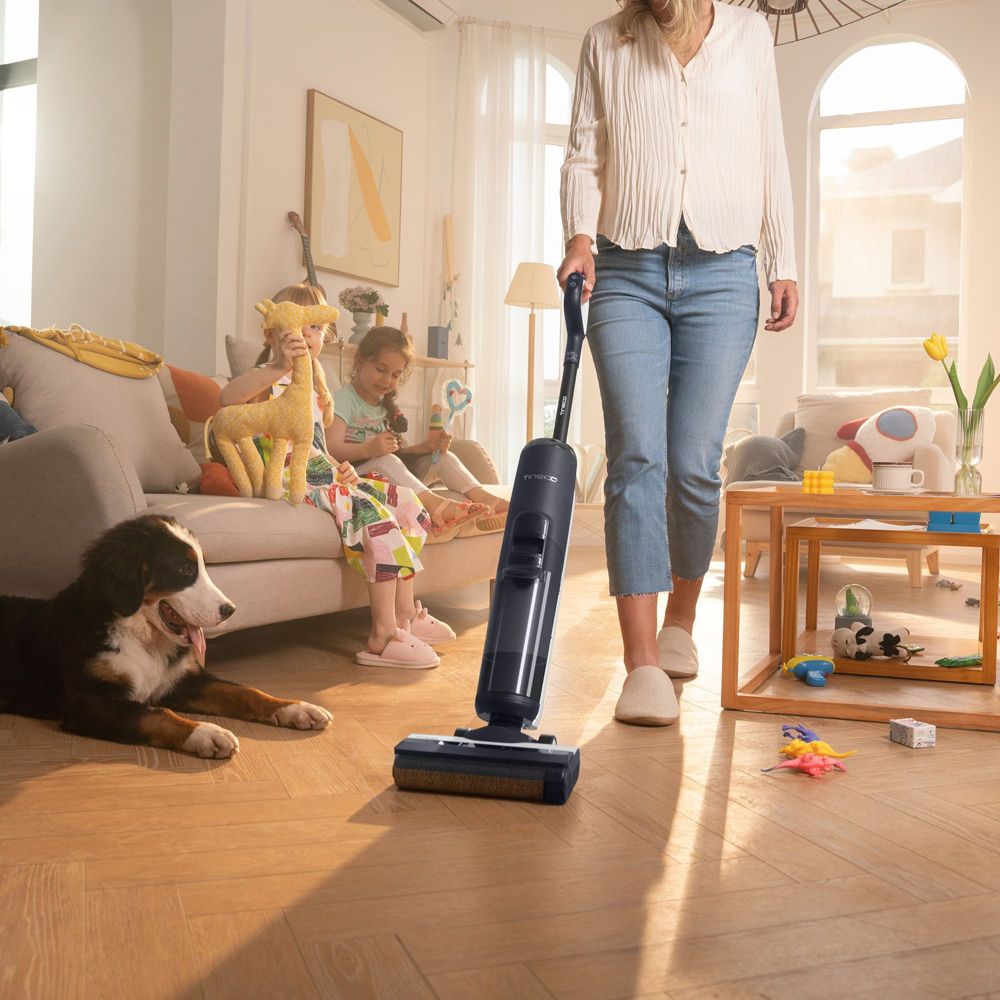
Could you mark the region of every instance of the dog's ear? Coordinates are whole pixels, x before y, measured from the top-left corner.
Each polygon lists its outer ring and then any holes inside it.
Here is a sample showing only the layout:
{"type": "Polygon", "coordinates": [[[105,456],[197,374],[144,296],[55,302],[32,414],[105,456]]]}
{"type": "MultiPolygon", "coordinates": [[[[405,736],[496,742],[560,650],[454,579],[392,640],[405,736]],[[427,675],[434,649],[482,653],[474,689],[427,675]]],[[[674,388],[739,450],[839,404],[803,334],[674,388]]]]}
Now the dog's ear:
{"type": "Polygon", "coordinates": [[[149,580],[150,561],[155,530],[146,517],[121,523],[100,537],[85,555],[82,581],[88,596],[101,602],[117,617],[129,617],[141,607],[149,580]]]}

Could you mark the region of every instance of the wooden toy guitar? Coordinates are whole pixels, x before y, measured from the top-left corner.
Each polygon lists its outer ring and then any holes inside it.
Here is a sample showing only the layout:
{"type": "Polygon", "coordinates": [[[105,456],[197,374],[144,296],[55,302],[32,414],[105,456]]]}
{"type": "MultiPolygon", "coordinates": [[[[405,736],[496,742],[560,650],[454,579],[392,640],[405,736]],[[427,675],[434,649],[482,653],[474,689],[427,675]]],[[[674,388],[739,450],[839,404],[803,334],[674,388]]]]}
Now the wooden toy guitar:
{"type": "Polygon", "coordinates": [[[287,217],[291,225],[299,234],[301,239],[308,280],[311,285],[319,290],[322,295],[326,297],[325,289],[319,284],[311,252],[310,238],[298,213],[294,211],[288,211],[287,217]]]}

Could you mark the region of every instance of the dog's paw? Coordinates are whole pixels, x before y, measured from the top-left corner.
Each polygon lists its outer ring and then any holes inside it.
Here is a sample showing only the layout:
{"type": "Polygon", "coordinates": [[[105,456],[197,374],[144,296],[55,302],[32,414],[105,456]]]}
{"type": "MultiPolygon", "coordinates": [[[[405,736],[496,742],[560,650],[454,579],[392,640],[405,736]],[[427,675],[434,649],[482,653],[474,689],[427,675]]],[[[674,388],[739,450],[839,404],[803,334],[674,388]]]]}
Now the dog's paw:
{"type": "Polygon", "coordinates": [[[223,759],[232,757],[239,749],[239,742],[235,734],[219,726],[209,723],[200,723],[184,743],[181,748],[202,758],[212,758],[223,759]]]}
{"type": "Polygon", "coordinates": [[[276,725],[303,730],[317,730],[326,728],[331,722],[333,717],[331,713],[322,707],[303,702],[299,702],[281,707],[271,719],[276,725]]]}

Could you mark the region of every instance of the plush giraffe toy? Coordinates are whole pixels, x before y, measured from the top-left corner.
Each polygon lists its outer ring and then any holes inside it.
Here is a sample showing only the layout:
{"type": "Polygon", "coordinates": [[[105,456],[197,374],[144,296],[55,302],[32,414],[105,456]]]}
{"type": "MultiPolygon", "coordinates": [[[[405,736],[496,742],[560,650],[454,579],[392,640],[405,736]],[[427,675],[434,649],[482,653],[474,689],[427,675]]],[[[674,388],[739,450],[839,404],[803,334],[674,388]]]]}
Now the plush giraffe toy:
{"type": "MultiPolygon", "coordinates": [[[[280,499],[282,495],[282,474],[289,443],[291,447],[289,502],[297,505],[304,499],[306,484],[306,468],[313,437],[313,359],[306,353],[294,359],[291,383],[280,396],[265,401],[224,407],[217,412],[210,425],[218,447],[242,496],[280,499]],[[254,435],[269,434],[274,442],[266,468],[254,444],[254,435]]],[[[340,310],[328,305],[301,306],[291,302],[276,303],[265,299],[254,307],[264,315],[264,329],[301,331],[304,326],[336,322],[340,310]]]]}

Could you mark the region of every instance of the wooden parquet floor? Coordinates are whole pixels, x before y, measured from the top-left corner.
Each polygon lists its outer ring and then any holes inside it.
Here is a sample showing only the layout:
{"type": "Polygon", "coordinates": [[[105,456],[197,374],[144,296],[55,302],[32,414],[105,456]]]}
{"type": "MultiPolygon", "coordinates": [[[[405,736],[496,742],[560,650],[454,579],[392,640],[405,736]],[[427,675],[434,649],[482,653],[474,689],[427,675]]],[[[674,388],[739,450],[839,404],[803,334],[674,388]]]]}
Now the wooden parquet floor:
{"type": "MultiPolygon", "coordinates": [[[[709,582],[697,628],[704,671],[683,690],[683,718],[670,730],[629,728],[613,722],[612,711],[624,675],[601,549],[576,548],[567,574],[543,728],[584,749],[581,782],[564,808],[397,792],[390,781],[391,746],[410,731],[443,732],[469,722],[486,619],[486,585],[437,596],[429,604],[461,633],[435,672],[384,671],[356,667],[350,657],[365,626],[361,612],[259,629],[210,643],[209,663],[221,675],[326,705],[337,715],[332,729],[312,735],[234,722],[243,750],[232,762],[211,762],[69,736],[47,723],[0,715],[0,998],[442,998],[783,998],[1000,998],[1000,782],[996,734],[939,730],[936,749],[914,751],[888,743],[883,725],[821,721],[813,725],[836,749],[860,749],[844,774],[813,780],[793,773],[761,774],[777,757],[782,718],[718,710],[721,578],[709,582]]],[[[878,595],[896,595],[910,609],[974,621],[962,600],[977,591],[970,574],[964,591],[909,590],[901,563],[867,570],[878,595]]],[[[767,564],[746,588],[745,641],[766,635],[767,564]]],[[[824,602],[853,572],[842,563],[824,568],[824,602]]]]}

